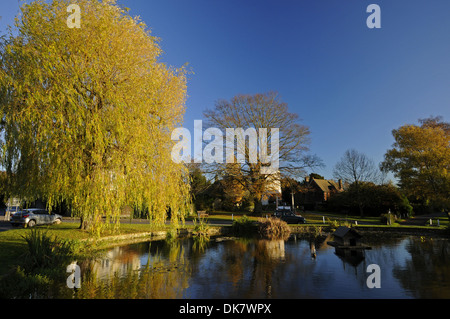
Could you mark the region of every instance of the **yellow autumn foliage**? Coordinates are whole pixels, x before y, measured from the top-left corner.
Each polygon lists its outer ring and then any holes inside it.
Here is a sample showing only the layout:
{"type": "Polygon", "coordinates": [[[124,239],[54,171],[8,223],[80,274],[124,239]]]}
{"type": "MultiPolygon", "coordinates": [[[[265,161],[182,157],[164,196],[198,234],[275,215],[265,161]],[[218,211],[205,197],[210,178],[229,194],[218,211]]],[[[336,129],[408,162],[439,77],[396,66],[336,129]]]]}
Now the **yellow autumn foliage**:
{"type": "Polygon", "coordinates": [[[14,27],[0,42],[0,91],[2,164],[7,173],[7,194],[30,200],[38,198],[45,199],[50,207],[63,201],[69,204],[73,215],[81,217],[88,225],[96,226],[103,215],[116,222],[124,205],[148,210],[151,220],[163,223],[169,210],[173,221],[181,220],[189,204],[187,172],[183,166],[173,163],[170,154],[173,145],[170,134],[173,129],[181,124],[185,110],[186,88],[186,69],[170,67],[158,60],[162,52],[156,37],[152,36],[147,26],[137,18],[131,16],[113,1],[83,0],[55,0],[50,2],[36,1],[23,5],[14,27]],[[81,10],[80,28],[69,28],[67,21],[69,14],[66,8],[71,4],[78,4],[81,10]]]}
{"type": "Polygon", "coordinates": [[[395,142],[392,149],[388,150],[385,156],[385,160],[382,164],[383,169],[392,171],[399,180],[402,189],[411,197],[415,199],[430,203],[437,208],[449,209],[450,205],[450,123],[443,121],[441,117],[424,119],[419,121],[421,125],[404,125],[393,131],[395,142]]]}

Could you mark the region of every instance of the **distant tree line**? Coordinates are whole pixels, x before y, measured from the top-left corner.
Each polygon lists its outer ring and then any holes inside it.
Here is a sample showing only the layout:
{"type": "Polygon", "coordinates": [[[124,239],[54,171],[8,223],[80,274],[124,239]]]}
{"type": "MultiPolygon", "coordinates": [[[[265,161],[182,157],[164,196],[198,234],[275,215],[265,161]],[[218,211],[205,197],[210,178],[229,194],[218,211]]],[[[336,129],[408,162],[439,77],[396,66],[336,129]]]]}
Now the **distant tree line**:
{"type": "Polygon", "coordinates": [[[363,211],[364,216],[379,216],[390,212],[400,217],[407,218],[412,214],[413,208],[410,204],[408,198],[402,193],[400,189],[391,183],[387,184],[379,185],[369,182],[365,182],[357,184],[353,182],[344,192],[336,194],[329,199],[326,206],[328,210],[339,212],[344,212],[350,214],[358,214],[363,211]]]}
{"type": "Polygon", "coordinates": [[[395,142],[392,149],[386,152],[384,161],[380,164],[379,169],[366,155],[353,150],[347,150],[344,155],[334,168],[334,176],[347,182],[350,186],[343,192],[335,195],[327,203],[327,208],[331,210],[372,215],[378,215],[390,212],[404,217],[410,216],[413,212],[419,214],[435,212],[449,212],[450,202],[450,123],[446,122],[440,117],[432,117],[419,120],[419,125],[404,125],[392,131],[395,142]],[[391,182],[386,184],[384,180],[387,172],[392,172],[397,180],[395,185],[391,182]]]}
{"type": "MultiPolygon", "coordinates": [[[[410,217],[413,213],[420,214],[434,212],[448,212],[450,199],[450,124],[437,117],[419,120],[420,125],[405,125],[393,131],[395,142],[392,149],[386,152],[384,161],[378,166],[366,155],[353,149],[346,150],[334,167],[333,175],[336,180],[341,179],[346,186],[343,191],[335,194],[323,203],[323,208],[330,211],[367,216],[380,216],[389,212],[403,218],[410,217]],[[386,182],[387,172],[392,172],[397,180],[386,182]]],[[[255,197],[236,180],[232,168],[228,167],[229,174],[214,175],[214,180],[208,180],[199,166],[190,166],[191,186],[194,205],[197,210],[253,211],[255,197]]],[[[294,199],[296,208],[304,205],[304,194],[312,190],[306,181],[285,175],[281,177],[282,196],[279,201],[290,205],[294,199]]],[[[309,178],[326,179],[318,174],[312,173],[309,178]]],[[[272,204],[263,209],[272,210],[276,207],[272,204]]]]}

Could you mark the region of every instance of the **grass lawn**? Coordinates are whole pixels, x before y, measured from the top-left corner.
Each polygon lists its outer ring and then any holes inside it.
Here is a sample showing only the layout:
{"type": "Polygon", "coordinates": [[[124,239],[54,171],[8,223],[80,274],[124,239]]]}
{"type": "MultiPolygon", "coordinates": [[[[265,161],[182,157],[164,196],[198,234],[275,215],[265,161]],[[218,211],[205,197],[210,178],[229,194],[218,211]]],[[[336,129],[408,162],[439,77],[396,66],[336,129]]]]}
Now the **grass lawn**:
{"type": "MultiPolygon", "coordinates": [[[[323,216],[325,216],[325,223],[328,223],[328,221],[339,220],[345,220],[363,222],[378,223],[380,222],[378,217],[369,217],[361,218],[358,216],[350,216],[339,214],[328,213],[318,212],[306,212],[304,213],[297,213],[306,218],[308,224],[323,224],[323,216]]],[[[239,218],[245,215],[251,220],[257,221],[258,219],[267,215],[270,216],[271,212],[263,213],[261,217],[253,216],[249,213],[239,212],[234,212],[218,211],[210,214],[206,219],[208,222],[212,223],[215,221],[231,221],[235,219],[239,218]]],[[[191,220],[196,218],[185,219],[187,220],[191,220]]]]}
{"type": "Polygon", "coordinates": [[[8,231],[0,232],[0,276],[6,272],[13,263],[14,265],[16,260],[20,260],[21,255],[23,255],[25,251],[26,247],[26,243],[21,234],[20,230],[15,229],[8,231]]]}
{"type": "MultiPolygon", "coordinates": [[[[251,216],[251,213],[237,212],[218,211],[216,212],[210,213],[208,217],[204,219],[210,223],[212,223],[215,221],[227,221],[231,222],[236,219],[240,218],[245,215],[251,220],[256,221],[261,217],[251,216]]],[[[198,218],[194,217],[190,217],[185,219],[188,221],[191,221],[198,218]]]]}
{"type": "MultiPolygon", "coordinates": [[[[369,224],[375,226],[388,226],[381,223],[380,218],[371,216],[362,217],[355,215],[347,215],[335,213],[315,211],[311,212],[310,211],[302,213],[296,213],[303,216],[307,220],[307,224],[319,225],[324,225],[323,221],[323,217],[325,217],[325,225],[327,225],[331,222],[338,221],[347,221],[353,225],[356,221],[360,227],[360,225],[369,224]]],[[[262,217],[252,216],[251,213],[237,212],[217,211],[209,214],[209,215],[205,220],[210,223],[214,223],[214,221],[228,221],[230,222],[245,215],[251,220],[257,221],[257,220],[262,217]]],[[[438,218],[433,218],[433,228],[437,228],[437,220],[439,219],[440,228],[446,228],[449,224],[449,217],[440,217],[438,218]]],[[[406,225],[401,225],[400,223],[396,223],[388,227],[413,227],[406,225]]],[[[193,217],[191,218],[186,218],[187,221],[197,220],[193,217]]],[[[266,213],[262,213],[263,218],[266,214],[266,213]]],[[[268,216],[272,213],[267,212],[268,216]]],[[[402,223],[402,220],[397,221],[402,223]]],[[[426,227],[426,225],[420,227],[426,227]]]]}

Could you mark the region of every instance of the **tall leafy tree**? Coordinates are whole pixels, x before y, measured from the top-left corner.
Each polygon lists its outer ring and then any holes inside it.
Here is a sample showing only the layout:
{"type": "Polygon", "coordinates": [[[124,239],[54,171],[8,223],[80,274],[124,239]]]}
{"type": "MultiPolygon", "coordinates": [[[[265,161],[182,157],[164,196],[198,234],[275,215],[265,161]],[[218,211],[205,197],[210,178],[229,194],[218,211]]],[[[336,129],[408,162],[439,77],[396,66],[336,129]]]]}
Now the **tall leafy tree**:
{"type": "Polygon", "coordinates": [[[0,95],[2,164],[7,173],[7,193],[30,200],[40,198],[47,200],[49,208],[63,200],[70,205],[73,215],[82,217],[82,228],[99,229],[101,215],[117,222],[121,207],[127,205],[148,210],[151,218],[161,223],[169,210],[174,221],[181,219],[189,197],[186,180],[187,173],[184,167],[172,162],[170,153],[173,144],[169,133],[181,123],[185,108],[186,88],[186,73],[184,68],[175,69],[160,62],[161,48],[144,23],[130,15],[113,1],[85,0],[54,0],[50,1],[36,1],[23,5],[14,27],[0,41],[0,95]],[[76,3],[80,8],[80,28],[70,27],[68,6],[76,3]]]}
{"type": "Polygon", "coordinates": [[[413,200],[425,202],[438,208],[450,209],[450,123],[446,122],[440,117],[432,117],[419,120],[419,125],[404,125],[392,132],[395,142],[392,149],[388,150],[385,155],[385,159],[382,164],[382,168],[387,171],[392,171],[398,179],[401,187],[413,200]]]}
{"type": "Polygon", "coordinates": [[[207,168],[208,172],[221,176],[226,175],[228,179],[232,179],[249,192],[256,211],[261,210],[261,197],[268,190],[278,185],[282,176],[299,176],[304,173],[304,168],[321,166],[322,162],[318,157],[307,154],[310,140],[309,136],[310,132],[308,127],[299,123],[299,115],[289,112],[288,105],[281,100],[276,92],[268,92],[263,94],[245,95],[238,95],[229,100],[221,100],[217,102],[214,109],[206,110],[204,114],[210,127],[218,128],[224,132],[229,128],[235,129],[240,128],[244,130],[251,129],[267,129],[266,139],[271,159],[279,161],[278,168],[263,172],[265,164],[261,156],[261,150],[265,148],[260,142],[255,150],[255,154],[259,152],[259,156],[255,156],[256,161],[251,159],[251,148],[248,142],[235,139],[233,143],[235,158],[238,159],[238,151],[240,144],[245,151],[245,160],[232,163],[214,163],[207,168]],[[272,129],[279,129],[278,139],[272,136],[272,129]],[[278,140],[278,149],[272,149],[272,143],[274,139],[278,140]]]}

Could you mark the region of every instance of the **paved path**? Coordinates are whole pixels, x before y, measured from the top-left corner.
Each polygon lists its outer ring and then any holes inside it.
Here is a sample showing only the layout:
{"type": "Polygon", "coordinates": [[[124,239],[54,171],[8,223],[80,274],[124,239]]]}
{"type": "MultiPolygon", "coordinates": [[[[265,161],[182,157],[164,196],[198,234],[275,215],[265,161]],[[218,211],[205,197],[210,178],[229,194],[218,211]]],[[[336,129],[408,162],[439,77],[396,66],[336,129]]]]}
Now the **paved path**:
{"type": "Polygon", "coordinates": [[[3,216],[0,216],[0,232],[5,231],[12,229],[12,227],[10,223],[8,222],[3,221],[3,216]]]}

